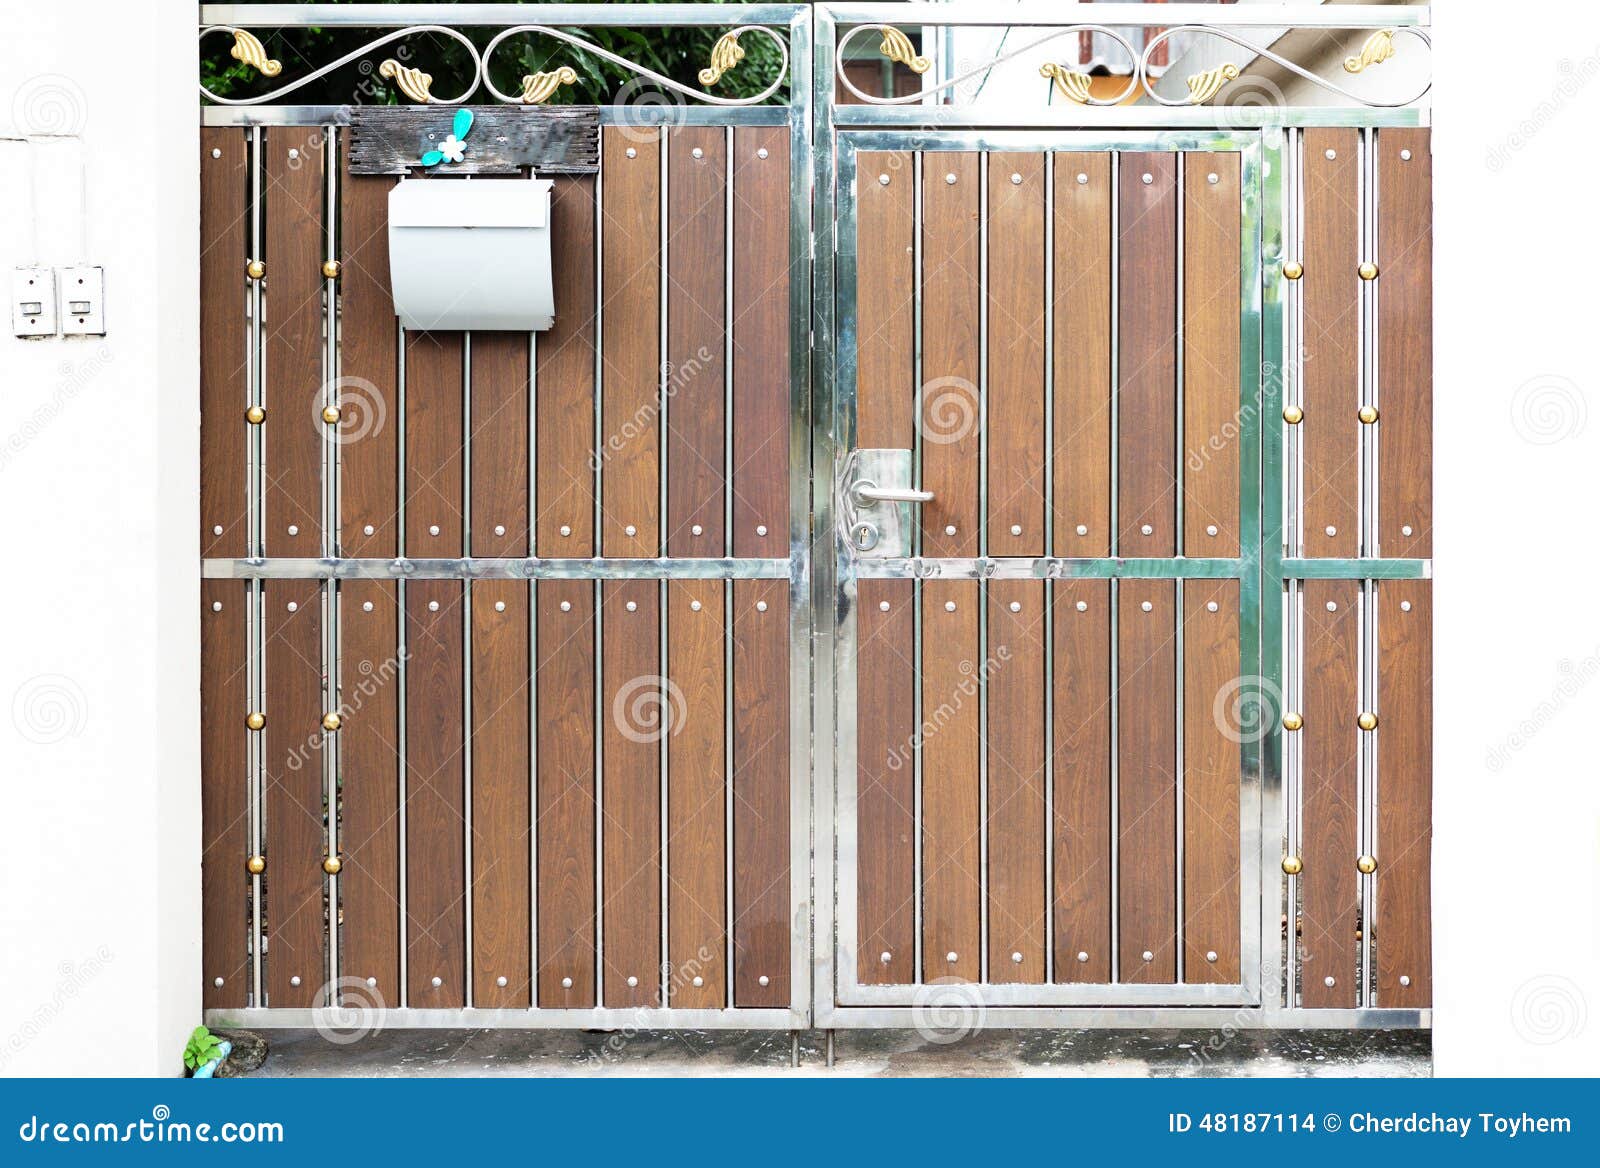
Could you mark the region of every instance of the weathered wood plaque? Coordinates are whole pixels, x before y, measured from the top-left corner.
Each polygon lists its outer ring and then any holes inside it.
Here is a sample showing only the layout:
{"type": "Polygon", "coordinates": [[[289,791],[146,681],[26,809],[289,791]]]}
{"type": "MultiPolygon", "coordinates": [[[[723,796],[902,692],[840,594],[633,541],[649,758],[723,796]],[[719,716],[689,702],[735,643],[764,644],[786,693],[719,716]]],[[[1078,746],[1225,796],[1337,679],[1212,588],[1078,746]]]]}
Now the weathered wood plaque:
{"type": "MultiPolygon", "coordinates": [[[[495,105],[470,107],[474,115],[460,162],[446,161],[428,169],[460,174],[514,174],[530,167],[541,175],[596,173],[598,166],[598,107],[588,106],[536,107],[495,105]]],[[[420,168],[423,152],[437,149],[450,135],[456,106],[420,106],[416,107],[361,107],[351,111],[350,173],[358,175],[401,174],[420,168]]]]}

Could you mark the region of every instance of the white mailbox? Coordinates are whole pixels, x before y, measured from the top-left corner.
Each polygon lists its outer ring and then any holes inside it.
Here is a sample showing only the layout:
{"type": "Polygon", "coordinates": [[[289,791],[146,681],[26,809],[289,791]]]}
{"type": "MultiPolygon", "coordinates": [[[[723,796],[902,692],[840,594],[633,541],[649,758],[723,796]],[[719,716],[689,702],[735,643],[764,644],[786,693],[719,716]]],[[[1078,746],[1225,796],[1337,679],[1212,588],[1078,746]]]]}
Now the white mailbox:
{"type": "Polygon", "coordinates": [[[550,219],[550,179],[470,179],[443,176],[401,181],[392,189],[389,200],[389,243],[392,297],[402,327],[420,330],[543,330],[552,327],[554,307],[551,280],[550,219]]]}

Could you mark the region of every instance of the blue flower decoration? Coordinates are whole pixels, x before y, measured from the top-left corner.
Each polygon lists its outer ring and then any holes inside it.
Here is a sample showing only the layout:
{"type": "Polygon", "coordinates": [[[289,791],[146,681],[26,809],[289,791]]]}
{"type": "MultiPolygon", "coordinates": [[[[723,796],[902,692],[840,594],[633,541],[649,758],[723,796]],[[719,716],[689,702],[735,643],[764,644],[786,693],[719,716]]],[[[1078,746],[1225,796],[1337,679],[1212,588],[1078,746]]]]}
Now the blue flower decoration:
{"type": "Polygon", "coordinates": [[[468,134],[473,123],[474,115],[470,109],[463,108],[456,111],[451,134],[436,148],[422,153],[420,161],[422,166],[431,167],[445,161],[456,163],[462,162],[465,151],[464,141],[468,134]]]}

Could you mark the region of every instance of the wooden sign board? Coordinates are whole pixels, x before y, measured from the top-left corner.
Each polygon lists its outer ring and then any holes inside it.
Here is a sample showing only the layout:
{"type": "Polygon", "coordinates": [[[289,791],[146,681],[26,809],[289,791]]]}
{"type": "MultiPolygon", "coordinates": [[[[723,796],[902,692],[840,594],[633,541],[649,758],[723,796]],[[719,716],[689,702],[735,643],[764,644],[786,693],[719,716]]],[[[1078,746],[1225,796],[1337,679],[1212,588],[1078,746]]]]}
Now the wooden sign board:
{"type": "MultiPolygon", "coordinates": [[[[596,173],[598,165],[598,107],[588,106],[500,106],[471,106],[474,117],[461,162],[443,162],[433,169],[459,174],[514,174],[530,168],[543,175],[596,173]]],[[[361,107],[351,111],[350,173],[359,175],[404,174],[420,168],[422,153],[436,148],[449,136],[456,106],[420,106],[416,107],[361,107]]]]}

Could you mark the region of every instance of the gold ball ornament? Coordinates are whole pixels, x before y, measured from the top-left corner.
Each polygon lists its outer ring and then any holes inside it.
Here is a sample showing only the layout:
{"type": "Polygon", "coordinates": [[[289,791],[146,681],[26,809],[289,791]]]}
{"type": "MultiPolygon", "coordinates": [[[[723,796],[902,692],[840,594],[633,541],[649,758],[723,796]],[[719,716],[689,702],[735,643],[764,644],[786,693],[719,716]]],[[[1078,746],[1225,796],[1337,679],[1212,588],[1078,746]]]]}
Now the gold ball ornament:
{"type": "Polygon", "coordinates": [[[335,732],[341,727],[341,718],[339,714],[335,712],[328,712],[322,719],[321,723],[324,730],[330,732],[335,732]]]}
{"type": "Polygon", "coordinates": [[[1379,411],[1375,406],[1369,405],[1363,405],[1358,411],[1358,418],[1364,424],[1370,425],[1375,423],[1379,418],[1379,411]]]}
{"type": "Polygon", "coordinates": [[[337,406],[330,405],[324,408],[321,413],[322,420],[329,425],[336,425],[340,419],[340,413],[337,406]]]}
{"type": "Polygon", "coordinates": [[[1302,728],[1304,723],[1301,715],[1295,712],[1287,712],[1283,715],[1282,722],[1283,728],[1288,731],[1298,731],[1302,728]]]}
{"type": "Polygon", "coordinates": [[[1290,425],[1297,425],[1304,419],[1304,413],[1301,407],[1293,405],[1284,407],[1283,416],[1285,422],[1290,425]]]}
{"type": "Polygon", "coordinates": [[[328,279],[337,279],[341,271],[341,265],[339,261],[330,259],[323,262],[321,270],[324,277],[328,279]]]}
{"type": "Polygon", "coordinates": [[[250,279],[259,280],[264,277],[265,269],[264,261],[252,259],[247,264],[246,272],[250,279]]]}
{"type": "Polygon", "coordinates": [[[260,855],[251,855],[247,861],[247,871],[252,874],[257,875],[263,873],[266,865],[265,858],[260,855]]]}
{"type": "Polygon", "coordinates": [[[333,875],[338,874],[342,867],[342,862],[338,856],[327,856],[323,862],[322,867],[326,874],[333,875]]]}
{"type": "Polygon", "coordinates": [[[254,425],[261,425],[264,421],[266,416],[266,412],[264,408],[258,405],[251,405],[245,412],[245,418],[248,423],[254,425]]]}
{"type": "Polygon", "coordinates": [[[1369,261],[1361,263],[1358,269],[1358,274],[1362,280],[1369,281],[1377,278],[1379,274],[1379,270],[1376,264],[1369,261]]]}
{"type": "Polygon", "coordinates": [[[1370,855],[1362,855],[1357,862],[1357,867],[1359,872],[1369,875],[1375,872],[1377,865],[1375,858],[1370,855]]]}
{"type": "Polygon", "coordinates": [[[1283,263],[1282,268],[1282,273],[1285,278],[1291,280],[1297,280],[1302,277],[1304,269],[1300,262],[1291,260],[1283,263]]]}
{"type": "Polygon", "coordinates": [[[246,723],[248,728],[253,731],[260,731],[266,725],[266,717],[261,711],[252,712],[247,716],[246,723]]]}
{"type": "Polygon", "coordinates": [[[1281,864],[1281,868],[1284,873],[1291,876],[1299,874],[1303,869],[1302,862],[1298,856],[1290,855],[1283,858],[1281,864]]]}
{"type": "Polygon", "coordinates": [[[1377,715],[1371,712],[1364,712],[1359,713],[1357,721],[1359,728],[1364,731],[1371,731],[1376,729],[1379,723],[1377,715]]]}

